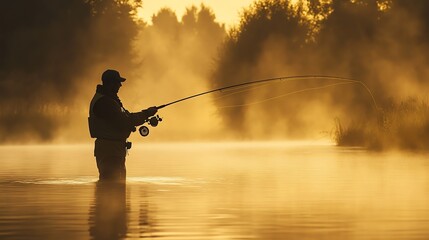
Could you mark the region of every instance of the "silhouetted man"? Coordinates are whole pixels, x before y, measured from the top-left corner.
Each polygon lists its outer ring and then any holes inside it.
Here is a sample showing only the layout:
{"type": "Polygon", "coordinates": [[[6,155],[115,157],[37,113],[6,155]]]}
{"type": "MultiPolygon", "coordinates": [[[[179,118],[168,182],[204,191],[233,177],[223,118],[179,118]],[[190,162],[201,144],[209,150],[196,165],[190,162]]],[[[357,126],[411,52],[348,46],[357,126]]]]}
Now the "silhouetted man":
{"type": "Polygon", "coordinates": [[[157,111],[157,107],[151,107],[140,112],[131,113],[124,108],[117,94],[122,84],[126,79],[120,76],[118,71],[108,69],[102,75],[102,85],[97,85],[96,92],[90,104],[89,117],[89,126],[91,137],[96,138],[94,154],[95,156],[100,180],[125,180],[126,174],[125,162],[126,150],[132,144],[127,142],[127,139],[131,133],[136,130],[136,126],[143,124],[149,117],[154,115],[157,111]]]}

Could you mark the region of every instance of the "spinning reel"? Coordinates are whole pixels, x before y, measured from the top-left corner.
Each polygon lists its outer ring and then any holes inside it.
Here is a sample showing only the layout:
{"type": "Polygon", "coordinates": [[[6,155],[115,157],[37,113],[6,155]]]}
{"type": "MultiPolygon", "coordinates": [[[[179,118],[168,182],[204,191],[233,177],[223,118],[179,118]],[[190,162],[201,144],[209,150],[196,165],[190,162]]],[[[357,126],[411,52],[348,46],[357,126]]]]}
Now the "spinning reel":
{"type": "MultiPolygon", "coordinates": [[[[158,123],[162,121],[162,118],[157,115],[152,117],[151,117],[146,120],[145,122],[148,122],[149,125],[153,127],[155,127],[159,124],[158,123]]],[[[149,133],[149,128],[146,126],[142,126],[139,128],[139,132],[141,136],[146,137],[149,133]]]]}

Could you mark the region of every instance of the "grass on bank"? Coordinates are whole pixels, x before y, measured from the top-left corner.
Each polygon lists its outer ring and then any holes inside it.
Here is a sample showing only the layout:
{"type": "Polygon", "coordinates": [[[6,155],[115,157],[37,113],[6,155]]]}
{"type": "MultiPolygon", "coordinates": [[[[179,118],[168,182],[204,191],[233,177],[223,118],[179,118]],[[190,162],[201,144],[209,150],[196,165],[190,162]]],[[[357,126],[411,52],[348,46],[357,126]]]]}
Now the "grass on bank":
{"type": "Polygon", "coordinates": [[[378,112],[377,121],[368,121],[358,124],[354,123],[344,128],[339,119],[336,120],[336,126],[334,138],[338,146],[362,146],[374,150],[381,150],[397,148],[411,150],[429,150],[429,106],[428,102],[413,98],[397,103],[392,103],[378,112]]]}

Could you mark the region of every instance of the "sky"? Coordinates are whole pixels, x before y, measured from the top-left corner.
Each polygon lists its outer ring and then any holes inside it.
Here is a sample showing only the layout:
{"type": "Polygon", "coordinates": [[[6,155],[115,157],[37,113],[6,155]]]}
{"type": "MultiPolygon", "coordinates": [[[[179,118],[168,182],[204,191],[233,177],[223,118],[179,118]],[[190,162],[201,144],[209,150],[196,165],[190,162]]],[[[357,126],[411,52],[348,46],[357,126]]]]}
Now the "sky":
{"type": "Polygon", "coordinates": [[[151,17],[156,13],[163,7],[167,7],[175,11],[180,20],[181,18],[187,8],[193,5],[198,6],[202,3],[211,8],[214,12],[216,16],[217,21],[221,23],[225,23],[227,27],[229,27],[234,24],[238,23],[239,19],[239,15],[243,8],[248,6],[255,0],[205,0],[201,1],[189,0],[143,0],[143,7],[139,14],[146,22],[151,23],[151,17]]]}

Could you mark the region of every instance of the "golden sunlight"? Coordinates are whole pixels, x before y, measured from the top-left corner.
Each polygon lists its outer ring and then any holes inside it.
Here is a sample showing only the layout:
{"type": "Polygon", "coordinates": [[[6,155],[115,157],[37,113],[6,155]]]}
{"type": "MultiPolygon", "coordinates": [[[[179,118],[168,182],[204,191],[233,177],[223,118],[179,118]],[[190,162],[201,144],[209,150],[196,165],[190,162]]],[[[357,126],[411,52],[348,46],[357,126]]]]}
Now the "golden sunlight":
{"type": "Polygon", "coordinates": [[[172,240],[195,239],[297,239],[363,240],[368,239],[429,239],[429,56],[429,0],[110,0],[24,1],[6,0],[2,2],[2,18],[0,32],[0,176],[0,239],[147,239],[172,240]]]}
{"type": "Polygon", "coordinates": [[[217,19],[220,23],[225,23],[228,27],[234,24],[239,22],[239,16],[242,9],[250,5],[255,0],[242,0],[238,1],[218,0],[205,0],[201,1],[191,0],[158,0],[156,1],[144,1],[143,5],[138,14],[145,22],[151,23],[151,19],[153,15],[157,13],[160,9],[166,7],[172,9],[177,15],[179,19],[182,17],[186,10],[186,9],[193,5],[199,7],[202,3],[213,10],[217,19]]]}

